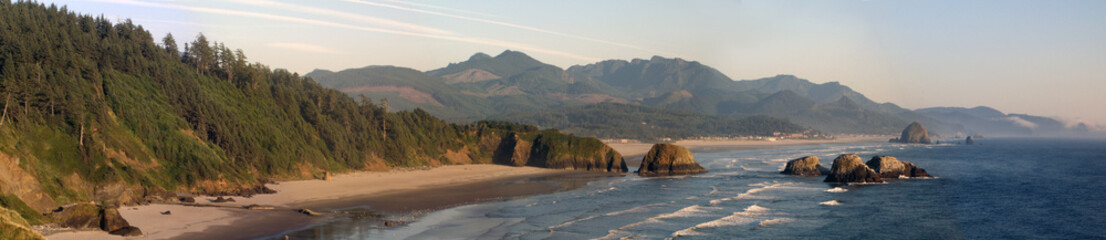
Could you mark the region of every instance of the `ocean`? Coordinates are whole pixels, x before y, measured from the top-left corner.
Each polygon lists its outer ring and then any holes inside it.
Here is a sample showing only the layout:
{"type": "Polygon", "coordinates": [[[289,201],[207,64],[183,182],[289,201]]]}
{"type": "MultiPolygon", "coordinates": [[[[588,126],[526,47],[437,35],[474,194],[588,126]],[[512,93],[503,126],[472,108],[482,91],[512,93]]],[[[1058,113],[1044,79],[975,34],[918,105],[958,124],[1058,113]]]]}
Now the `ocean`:
{"type": "Polygon", "coordinates": [[[642,178],[635,175],[600,179],[573,190],[469,205],[403,217],[416,221],[402,227],[382,228],[379,222],[365,222],[356,217],[347,217],[287,233],[294,239],[689,239],[1105,239],[1106,227],[1106,141],[1066,139],[981,139],[974,145],[911,145],[884,143],[834,144],[739,151],[694,153],[696,160],[711,172],[697,175],[657,178],[642,178]],[[836,156],[845,153],[856,153],[866,160],[877,155],[889,155],[925,168],[935,179],[892,179],[885,184],[855,185],[836,187],[822,182],[823,177],[798,177],[779,174],[786,161],[808,155],[818,156],[824,166],[829,167],[836,156]]]}

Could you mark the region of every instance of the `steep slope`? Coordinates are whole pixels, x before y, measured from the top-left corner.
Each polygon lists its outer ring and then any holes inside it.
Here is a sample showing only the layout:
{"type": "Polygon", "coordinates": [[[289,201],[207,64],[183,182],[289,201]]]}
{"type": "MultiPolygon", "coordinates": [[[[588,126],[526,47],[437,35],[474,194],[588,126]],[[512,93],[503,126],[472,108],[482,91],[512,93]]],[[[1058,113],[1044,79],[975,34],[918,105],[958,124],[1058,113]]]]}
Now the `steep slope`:
{"type": "Polygon", "coordinates": [[[669,92],[685,90],[695,94],[708,90],[716,89],[737,91],[733,85],[734,81],[715,69],[695,61],[687,61],[679,58],[671,59],[655,56],[648,60],[636,59],[629,62],[621,60],[610,60],[588,65],[571,67],[566,71],[585,75],[597,79],[630,95],[642,98],[656,97],[669,92]]]}
{"type": "Polygon", "coordinates": [[[482,120],[481,116],[496,112],[489,107],[493,104],[485,98],[468,94],[448,85],[440,78],[409,68],[386,66],[370,66],[357,69],[349,69],[337,72],[318,70],[309,73],[305,76],[313,79],[321,85],[330,88],[336,89],[358,99],[362,95],[373,101],[388,100],[390,109],[395,110],[413,110],[418,107],[438,117],[466,122],[482,120]]]}
{"type": "MultiPolygon", "coordinates": [[[[570,154],[578,147],[598,150],[597,142],[522,125],[482,122],[465,125],[452,125],[420,110],[389,113],[382,107],[366,101],[360,102],[291,72],[246,62],[245,55],[200,36],[188,44],[187,52],[178,52],[175,39],[168,35],[159,47],[147,31],[127,20],[115,25],[106,19],[76,14],[61,8],[23,2],[11,4],[0,0],[0,130],[0,196],[14,195],[14,200],[0,201],[0,207],[19,210],[22,205],[41,213],[66,203],[93,201],[103,205],[132,204],[184,192],[212,194],[252,194],[264,190],[260,183],[269,179],[291,179],[312,178],[321,173],[355,170],[380,170],[392,167],[490,162],[500,140],[513,134],[536,134],[571,148],[556,148],[551,154],[570,154]],[[583,142],[574,146],[556,141],[583,142]]],[[[37,219],[42,215],[20,211],[25,219],[37,219]]]]}

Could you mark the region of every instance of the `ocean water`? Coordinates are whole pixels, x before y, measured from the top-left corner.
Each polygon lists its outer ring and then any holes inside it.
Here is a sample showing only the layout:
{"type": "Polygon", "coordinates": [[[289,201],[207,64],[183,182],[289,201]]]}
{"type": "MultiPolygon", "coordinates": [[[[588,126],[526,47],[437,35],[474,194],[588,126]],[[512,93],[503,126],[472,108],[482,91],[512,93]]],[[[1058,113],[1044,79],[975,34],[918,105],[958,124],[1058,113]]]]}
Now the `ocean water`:
{"type": "Polygon", "coordinates": [[[982,139],[975,145],[908,145],[884,143],[860,144],[838,144],[727,152],[695,153],[695,159],[711,172],[699,175],[659,178],[642,178],[635,175],[597,180],[576,190],[470,205],[404,217],[418,220],[404,227],[382,228],[379,222],[363,222],[353,218],[345,218],[288,233],[296,239],[702,239],[1105,239],[1106,227],[1106,141],[1058,139],[982,139]],[[806,178],[777,174],[788,160],[809,155],[818,156],[827,168],[836,156],[844,153],[856,153],[867,159],[876,155],[891,155],[924,168],[938,178],[890,180],[887,184],[857,185],[836,187],[822,182],[822,177],[806,178]]]}

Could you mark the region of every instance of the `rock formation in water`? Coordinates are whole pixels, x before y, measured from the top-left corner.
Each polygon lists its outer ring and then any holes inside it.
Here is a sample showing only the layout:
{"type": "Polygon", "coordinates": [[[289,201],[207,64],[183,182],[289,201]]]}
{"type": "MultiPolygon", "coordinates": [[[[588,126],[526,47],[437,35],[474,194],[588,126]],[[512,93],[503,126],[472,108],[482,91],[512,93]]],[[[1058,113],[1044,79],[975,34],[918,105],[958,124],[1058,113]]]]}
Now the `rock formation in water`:
{"type": "Polygon", "coordinates": [[[788,161],[784,169],[781,173],[783,174],[803,176],[821,176],[829,173],[829,169],[821,165],[820,165],[818,157],[814,156],[807,156],[789,161],[788,161]]]}
{"type": "Polygon", "coordinates": [[[704,173],[708,171],[698,164],[689,150],[681,146],[670,144],[655,144],[644,156],[640,167],[637,173],[641,176],[651,177],[652,176],[663,176],[704,173]]]}
{"type": "Polygon", "coordinates": [[[921,124],[917,122],[913,122],[905,128],[899,138],[891,139],[890,142],[905,143],[930,144],[931,142],[929,135],[927,131],[921,124]]]}
{"type": "Polygon", "coordinates": [[[528,166],[557,169],[567,169],[606,172],[627,172],[628,168],[621,154],[597,139],[589,138],[564,139],[563,135],[543,132],[537,133],[512,133],[501,140],[493,155],[493,163],[514,166],[528,166]]]}
{"type": "Polygon", "coordinates": [[[965,144],[969,145],[973,145],[974,144],[974,140],[973,140],[972,136],[968,136],[965,141],[965,144]]]}
{"type": "Polygon", "coordinates": [[[130,225],[119,213],[116,207],[107,207],[86,203],[70,204],[57,209],[49,215],[56,222],[62,227],[67,227],[77,229],[99,229],[112,234],[128,236],[137,236],[133,234],[141,235],[141,231],[137,228],[130,225]]]}
{"type": "Polygon", "coordinates": [[[900,176],[907,177],[931,177],[923,168],[917,167],[912,163],[905,161],[901,161],[894,157],[890,156],[875,156],[865,164],[870,168],[876,172],[882,178],[900,178],[900,176]]]}
{"type": "Polygon", "coordinates": [[[864,164],[861,158],[855,154],[843,154],[836,158],[833,163],[832,167],[824,182],[845,183],[876,183],[883,182],[878,173],[864,164]]]}

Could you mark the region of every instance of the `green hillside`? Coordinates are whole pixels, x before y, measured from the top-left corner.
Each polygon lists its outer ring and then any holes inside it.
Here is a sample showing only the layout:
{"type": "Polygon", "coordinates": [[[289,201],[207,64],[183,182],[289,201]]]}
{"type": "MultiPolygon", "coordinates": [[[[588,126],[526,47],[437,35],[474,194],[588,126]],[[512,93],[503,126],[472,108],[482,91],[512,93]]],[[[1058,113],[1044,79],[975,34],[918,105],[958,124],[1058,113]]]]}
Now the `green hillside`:
{"type": "MultiPolygon", "coordinates": [[[[142,27],[127,21],[113,23],[104,18],[75,14],[62,7],[1,1],[0,12],[0,171],[22,181],[0,180],[0,195],[13,194],[0,207],[19,210],[25,205],[41,213],[65,203],[91,201],[106,205],[138,203],[149,197],[178,192],[214,194],[250,194],[260,190],[259,184],[266,179],[299,179],[316,177],[325,171],[380,170],[396,167],[489,162],[503,137],[518,134],[536,134],[551,139],[573,140],[573,146],[597,150],[596,142],[521,125],[481,122],[463,125],[450,124],[421,110],[390,113],[367,99],[359,101],[290,72],[248,62],[243,52],[198,36],[181,48],[171,35],[157,41],[142,27]]],[[[558,148],[554,155],[610,155],[606,152],[593,153],[572,148],[558,148]]],[[[27,219],[38,219],[21,211],[27,219]]]]}

